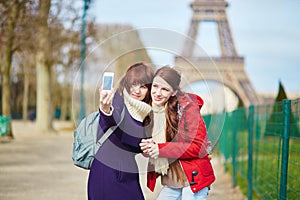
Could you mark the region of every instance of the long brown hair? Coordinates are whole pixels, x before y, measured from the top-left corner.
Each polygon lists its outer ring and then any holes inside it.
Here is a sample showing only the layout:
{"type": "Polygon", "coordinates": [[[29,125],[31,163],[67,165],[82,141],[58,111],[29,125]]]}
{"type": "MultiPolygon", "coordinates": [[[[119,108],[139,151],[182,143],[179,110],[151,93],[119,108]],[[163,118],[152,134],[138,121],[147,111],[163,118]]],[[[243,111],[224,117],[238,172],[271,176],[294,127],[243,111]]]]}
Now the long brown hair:
{"type": "Polygon", "coordinates": [[[140,62],[132,65],[128,68],[125,74],[121,80],[118,89],[118,91],[122,96],[123,90],[125,87],[129,94],[130,90],[130,86],[137,84],[145,85],[148,89],[146,96],[143,100],[146,103],[150,104],[151,100],[150,91],[151,93],[151,86],[153,79],[154,75],[154,71],[152,67],[149,66],[142,62],[140,62]]]}
{"type": "MultiPolygon", "coordinates": [[[[170,97],[167,103],[166,116],[166,141],[169,141],[168,142],[173,140],[177,134],[178,130],[178,111],[177,113],[178,107],[178,100],[177,95],[170,97]]],[[[180,92],[180,88],[179,87],[181,79],[181,75],[175,70],[168,66],[161,67],[163,68],[158,69],[154,76],[154,77],[158,76],[165,80],[172,88],[174,92],[175,91],[177,90],[177,94],[181,93],[180,92]]]]}
{"type": "MultiPolygon", "coordinates": [[[[158,69],[154,76],[154,77],[159,76],[163,79],[172,87],[173,91],[177,91],[176,95],[170,97],[167,103],[166,112],[166,141],[168,142],[177,141],[178,129],[179,120],[178,111],[178,98],[181,94],[180,87],[181,76],[177,71],[172,68],[168,66],[165,66],[159,69],[158,69]]],[[[182,185],[186,179],[185,175],[182,171],[180,164],[178,160],[173,161],[175,162],[170,163],[169,168],[172,172],[172,174],[175,173],[177,178],[177,181],[181,181],[182,185]]]]}

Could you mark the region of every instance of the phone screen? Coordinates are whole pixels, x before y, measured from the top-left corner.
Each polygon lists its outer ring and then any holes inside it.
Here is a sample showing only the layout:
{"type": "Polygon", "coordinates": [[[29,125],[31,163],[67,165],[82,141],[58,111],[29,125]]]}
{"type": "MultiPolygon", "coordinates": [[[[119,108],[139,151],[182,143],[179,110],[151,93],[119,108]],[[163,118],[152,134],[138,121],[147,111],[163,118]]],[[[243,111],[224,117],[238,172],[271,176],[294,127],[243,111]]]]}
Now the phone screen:
{"type": "Polygon", "coordinates": [[[103,90],[111,90],[112,88],[113,77],[111,76],[104,76],[103,85],[103,90]]]}

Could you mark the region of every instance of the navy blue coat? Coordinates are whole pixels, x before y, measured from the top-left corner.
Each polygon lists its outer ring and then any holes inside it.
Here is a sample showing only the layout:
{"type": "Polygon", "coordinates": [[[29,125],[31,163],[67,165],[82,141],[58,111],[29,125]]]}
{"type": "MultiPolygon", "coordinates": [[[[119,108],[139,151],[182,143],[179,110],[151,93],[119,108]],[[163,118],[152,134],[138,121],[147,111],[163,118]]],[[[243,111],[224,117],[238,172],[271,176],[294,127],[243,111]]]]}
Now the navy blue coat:
{"type": "MultiPolygon", "coordinates": [[[[142,122],[140,122],[131,117],[131,116],[126,107],[123,122],[120,125],[98,151],[92,164],[90,171],[88,183],[88,200],[115,200],[119,199],[128,200],[143,200],[144,198],[139,182],[139,178],[138,167],[135,159],[135,155],[141,152],[139,145],[142,138],[145,138],[143,126],[142,122]]],[[[120,120],[120,116],[124,106],[124,99],[116,91],[113,101],[113,106],[114,108],[112,116],[108,116],[99,111],[100,113],[98,136],[99,137],[110,127],[116,125],[120,120]]]]}

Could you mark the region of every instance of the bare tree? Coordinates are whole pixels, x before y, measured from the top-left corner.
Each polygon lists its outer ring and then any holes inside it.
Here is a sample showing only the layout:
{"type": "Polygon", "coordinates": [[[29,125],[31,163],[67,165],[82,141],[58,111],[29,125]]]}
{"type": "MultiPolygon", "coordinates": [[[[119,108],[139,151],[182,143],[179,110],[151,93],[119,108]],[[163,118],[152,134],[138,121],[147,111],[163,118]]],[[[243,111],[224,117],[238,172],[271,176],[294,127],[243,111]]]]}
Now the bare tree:
{"type": "MultiPolygon", "coordinates": [[[[53,73],[56,78],[53,77],[53,81],[52,85],[54,90],[53,93],[53,100],[54,106],[61,110],[61,119],[65,119],[70,116],[71,108],[71,101],[72,85],[74,77],[74,73],[80,65],[81,40],[81,36],[80,32],[82,24],[81,23],[82,5],[75,4],[74,0],[64,1],[64,5],[59,1],[58,1],[52,5],[55,12],[51,12],[51,35],[51,62],[53,66],[53,73]]],[[[87,23],[88,29],[86,36],[88,38],[93,38],[90,33],[93,29],[93,23],[91,19],[87,19],[87,23]]],[[[87,47],[91,44],[87,43],[86,45],[87,47]]],[[[93,40],[87,40],[92,42],[93,40]]]]}
{"type": "Polygon", "coordinates": [[[23,120],[27,120],[28,116],[32,119],[34,118],[36,99],[31,97],[36,96],[36,77],[35,58],[35,54],[37,49],[36,44],[36,37],[35,32],[38,28],[36,21],[37,21],[38,1],[36,0],[27,0],[24,11],[19,28],[20,32],[17,32],[19,36],[17,41],[19,44],[19,50],[21,58],[21,62],[19,63],[22,67],[23,80],[22,109],[22,116],[23,120]],[[30,105],[31,106],[30,110],[28,110],[30,105]]]}
{"type": "MultiPolygon", "coordinates": [[[[48,15],[48,41],[50,42],[42,46],[49,48],[44,50],[47,54],[47,71],[49,75],[51,90],[48,91],[52,98],[51,100],[49,96],[49,104],[52,106],[59,107],[61,108],[64,104],[62,115],[66,117],[67,113],[66,109],[70,109],[71,99],[71,92],[72,90],[71,85],[72,79],[69,74],[74,68],[79,66],[80,60],[80,36],[79,31],[81,27],[80,14],[81,14],[82,6],[78,4],[73,0],[67,1],[52,1],[50,12],[48,15]]],[[[51,115],[48,120],[52,122],[54,107],[50,107],[48,111],[51,115]]],[[[39,102],[37,102],[37,123],[42,123],[39,119],[39,102]]],[[[36,56],[37,66],[38,64],[38,60],[36,56]]],[[[37,90],[39,98],[39,89],[37,90]]],[[[37,71],[37,75],[41,72],[37,71]]],[[[39,41],[42,38],[38,37],[39,41]]],[[[37,87],[39,88],[39,81],[37,87]]],[[[47,88],[43,89],[47,91],[47,88]]]]}
{"type": "Polygon", "coordinates": [[[37,116],[36,123],[37,129],[43,132],[51,132],[54,130],[52,124],[52,111],[51,104],[52,106],[51,99],[51,69],[49,63],[48,57],[49,53],[49,33],[48,18],[51,5],[51,0],[39,0],[39,10],[38,15],[39,19],[38,23],[39,27],[37,35],[38,35],[37,40],[38,50],[36,53],[36,58],[37,80],[37,116]]]}
{"type": "MultiPolygon", "coordinates": [[[[1,82],[3,98],[2,110],[5,115],[11,115],[10,105],[18,103],[13,107],[22,108],[23,119],[27,118],[29,106],[34,106],[37,101],[37,128],[41,130],[52,130],[53,106],[53,99],[54,97],[55,106],[62,107],[62,114],[64,119],[71,108],[72,77],[74,72],[80,65],[80,39],[81,17],[82,5],[78,4],[76,0],[61,1],[57,0],[50,1],[30,0],[20,0],[8,1],[0,0],[0,12],[1,16],[0,23],[0,50],[1,82]],[[11,102],[11,89],[16,90],[16,83],[20,89],[20,84],[24,84],[24,89],[20,91],[14,91],[13,94],[19,100],[11,102]],[[8,87],[13,83],[9,78],[13,76],[16,81],[13,88],[8,87]],[[17,57],[12,56],[16,50],[20,52],[17,57]],[[12,62],[15,63],[14,73],[11,73],[12,66],[12,62]],[[32,95],[37,95],[36,99],[32,99],[32,95]],[[18,11],[16,16],[14,11],[18,11]],[[36,83],[32,82],[36,79],[36,83]]],[[[93,23],[86,23],[90,26],[93,23]]]]}
{"type": "MultiPolygon", "coordinates": [[[[1,66],[2,84],[2,114],[6,116],[11,116],[11,103],[10,105],[11,100],[10,83],[11,82],[10,77],[12,63],[13,55],[16,49],[14,44],[16,35],[16,29],[19,18],[20,12],[22,12],[25,1],[23,0],[13,0],[9,1],[0,1],[0,7],[1,15],[2,19],[0,20],[1,28],[1,48],[3,51],[2,55],[3,61],[3,65],[1,66]]],[[[12,130],[10,127],[10,132],[8,135],[13,138],[12,130]]]]}
{"type": "MultiPolygon", "coordinates": [[[[33,52],[29,51],[25,51],[22,55],[23,61],[22,65],[23,67],[23,92],[22,111],[22,119],[27,121],[29,114],[31,118],[33,120],[35,111],[33,110],[29,110],[28,111],[30,98],[29,99],[30,93],[29,89],[31,84],[35,86],[37,84],[34,84],[35,77],[35,73],[32,72],[35,71],[35,61],[33,52]]],[[[37,94],[33,90],[34,94],[37,94]]],[[[35,102],[31,102],[32,105],[35,102]]]]}

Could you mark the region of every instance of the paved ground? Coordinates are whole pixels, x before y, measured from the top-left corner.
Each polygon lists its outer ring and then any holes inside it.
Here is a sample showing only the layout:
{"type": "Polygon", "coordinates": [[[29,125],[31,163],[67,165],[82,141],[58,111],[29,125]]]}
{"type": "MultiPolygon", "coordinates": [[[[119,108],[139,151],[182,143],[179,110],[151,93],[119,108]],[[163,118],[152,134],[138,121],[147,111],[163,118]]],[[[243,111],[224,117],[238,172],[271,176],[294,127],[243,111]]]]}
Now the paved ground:
{"type": "MultiPolygon", "coordinates": [[[[71,157],[72,150],[73,134],[70,123],[55,122],[55,127],[59,132],[56,134],[39,134],[35,131],[33,122],[13,121],[13,127],[15,139],[12,141],[7,141],[0,138],[0,200],[87,200],[86,187],[88,174],[88,170],[83,170],[73,165],[71,157]]],[[[216,157],[213,160],[213,166],[216,173],[217,180],[212,186],[208,200],[244,200],[245,198],[241,194],[238,188],[232,189],[229,175],[223,173],[220,161],[216,157]]],[[[156,193],[151,193],[147,188],[143,187],[144,192],[147,200],[155,199],[156,194],[159,190],[159,186],[156,193]]],[[[142,175],[140,184],[145,185],[145,179],[142,175]]],[[[140,166],[143,167],[143,161],[140,166]]]]}

